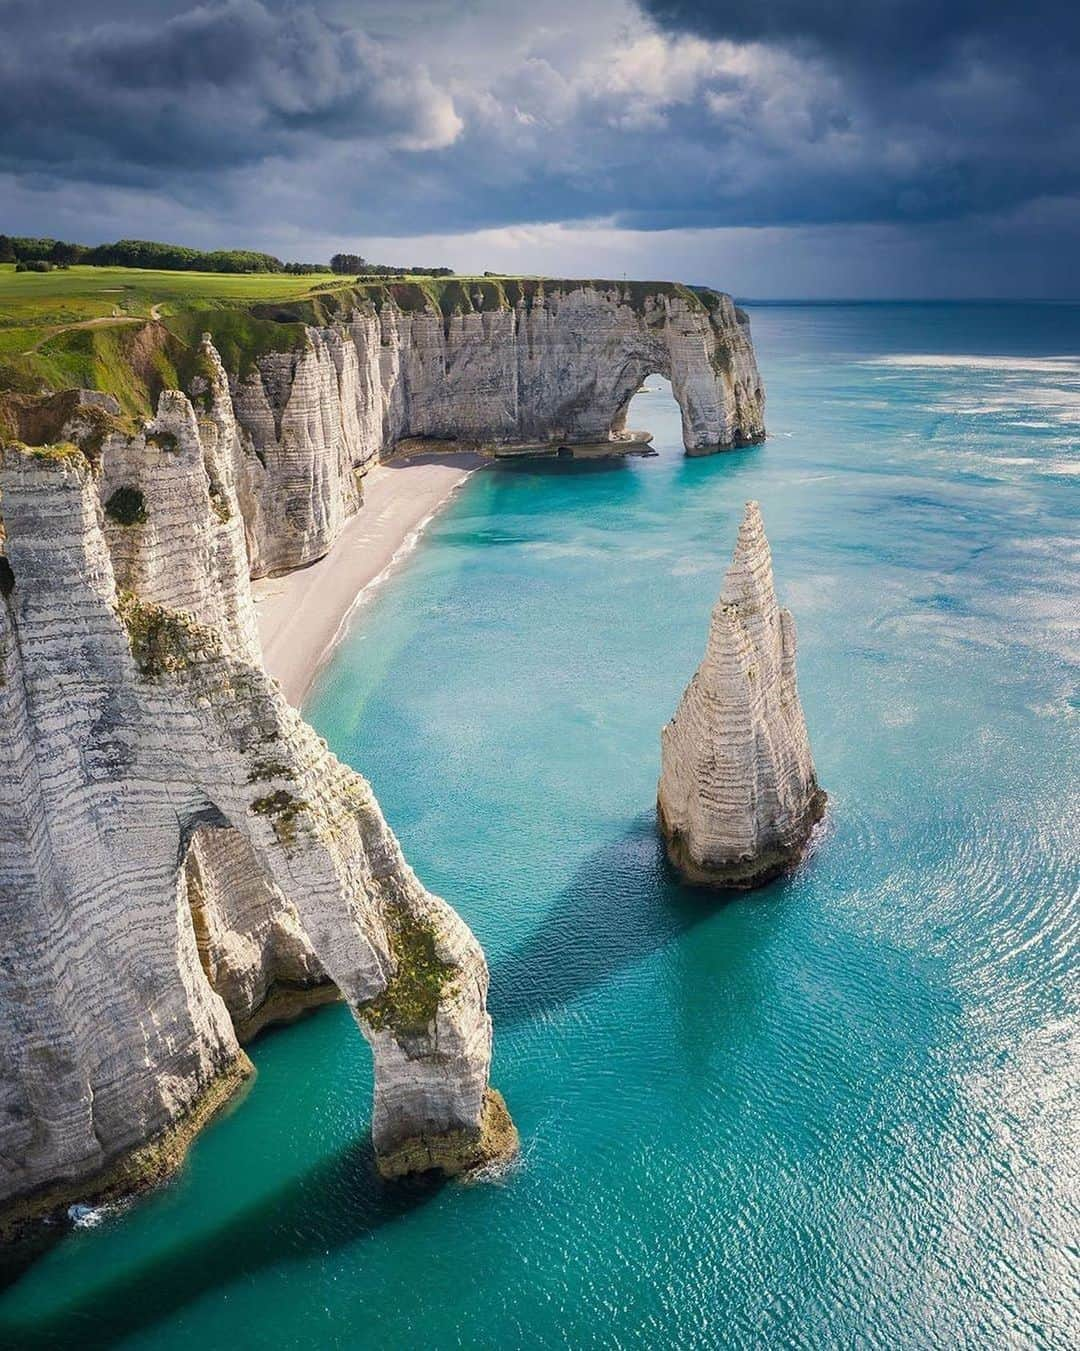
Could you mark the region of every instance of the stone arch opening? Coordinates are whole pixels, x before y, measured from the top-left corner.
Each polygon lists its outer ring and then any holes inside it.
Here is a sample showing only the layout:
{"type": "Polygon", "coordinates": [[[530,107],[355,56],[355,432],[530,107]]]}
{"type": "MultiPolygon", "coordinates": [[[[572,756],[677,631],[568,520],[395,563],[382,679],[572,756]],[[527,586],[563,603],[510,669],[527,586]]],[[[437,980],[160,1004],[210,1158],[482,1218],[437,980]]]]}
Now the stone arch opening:
{"type": "Polygon", "coordinates": [[[202,822],[191,834],[182,863],[182,879],[193,924],[200,963],[212,990],[222,998],[232,1019],[238,1041],[243,1045],[269,1024],[291,1021],[308,1009],[339,999],[341,994],[316,955],[295,906],[259,861],[246,837],[224,819],[202,822]]]}
{"type": "Polygon", "coordinates": [[[671,375],[669,362],[659,359],[659,353],[649,356],[638,356],[626,361],[621,367],[612,384],[610,403],[612,410],[609,426],[609,434],[613,440],[628,439],[633,432],[648,430],[630,426],[628,422],[631,405],[636,395],[651,376],[658,376],[670,382],[671,375]]]}
{"type": "Polygon", "coordinates": [[[653,364],[644,368],[630,389],[622,391],[611,424],[611,437],[616,440],[635,441],[640,440],[646,444],[685,441],[686,415],[669,375],[653,364]]]}

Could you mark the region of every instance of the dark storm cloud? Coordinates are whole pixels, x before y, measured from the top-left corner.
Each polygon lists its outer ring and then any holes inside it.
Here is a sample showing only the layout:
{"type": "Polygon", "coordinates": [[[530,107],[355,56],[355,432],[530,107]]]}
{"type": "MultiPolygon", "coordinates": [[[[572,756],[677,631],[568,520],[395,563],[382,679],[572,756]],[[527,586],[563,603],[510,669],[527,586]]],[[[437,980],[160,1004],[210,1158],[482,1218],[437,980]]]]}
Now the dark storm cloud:
{"type": "MultiPolygon", "coordinates": [[[[767,45],[805,55],[837,74],[852,127],[875,134],[883,153],[878,165],[863,164],[860,183],[818,180],[822,187],[838,189],[834,219],[893,220],[948,219],[1020,205],[1040,197],[1075,194],[1080,186],[1080,6],[1067,0],[865,0],[856,4],[826,0],[643,0],[643,8],[666,34],[767,45]]],[[[795,188],[790,197],[797,218],[814,219],[813,194],[795,188]]],[[[770,214],[785,219],[779,199],[770,214]]]]}
{"type": "MultiPolygon", "coordinates": [[[[0,0],[0,170],[10,203],[78,196],[91,226],[106,187],[122,194],[127,215],[145,199],[148,220],[174,202],[186,220],[217,220],[249,239],[266,224],[324,235],[441,233],[533,222],[605,219],[636,229],[952,221],[1080,194],[1080,138],[1077,113],[1077,8],[1044,0],[987,2],[734,0],[713,6],[684,0],[544,0],[241,0],[98,0],[98,4],[0,0]]],[[[23,217],[8,228],[50,228],[23,217]]]]}
{"type": "Polygon", "coordinates": [[[1080,30],[1080,9],[1065,0],[905,0],[758,0],[643,0],[644,6],[661,27],[706,37],[785,44],[804,41],[863,68],[868,75],[933,69],[968,55],[1005,55],[1010,61],[1056,59],[1071,49],[1073,59],[1080,30]]]}
{"type": "Polygon", "coordinates": [[[461,130],[448,98],[433,85],[422,67],[396,61],[361,32],[326,22],[312,6],[275,9],[256,0],[227,0],[199,6],[9,5],[0,12],[5,38],[0,50],[0,117],[6,130],[0,149],[0,166],[127,183],[153,181],[171,168],[205,171],[259,161],[276,154],[302,153],[304,132],[313,138],[372,140],[416,148],[446,145],[461,130]],[[51,22],[40,23],[47,7],[51,22]]]}

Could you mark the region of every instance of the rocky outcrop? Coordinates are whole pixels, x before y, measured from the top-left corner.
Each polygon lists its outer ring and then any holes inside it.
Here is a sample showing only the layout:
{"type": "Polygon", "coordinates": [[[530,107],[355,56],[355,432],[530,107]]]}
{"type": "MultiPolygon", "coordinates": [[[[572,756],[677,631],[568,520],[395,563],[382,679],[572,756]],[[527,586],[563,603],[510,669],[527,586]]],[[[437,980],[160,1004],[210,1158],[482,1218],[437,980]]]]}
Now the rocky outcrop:
{"type": "MultiPolygon", "coordinates": [[[[420,437],[460,443],[469,448],[593,444],[621,436],[630,400],[649,373],[668,377],[681,410],[684,445],[692,456],[763,440],[764,395],[749,334],[749,320],[726,295],[664,283],[537,282],[512,284],[454,282],[452,291],[403,286],[357,289],[344,295],[335,316],[302,329],[306,339],[297,349],[269,351],[232,373],[232,396],[241,432],[236,470],[253,576],[289,570],[324,554],[360,500],[357,475],[401,441],[420,437]]],[[[291,309],[274,307],[278,320],[296,318],[291,309]]]]}
{"type": "MultiPolygon", "coordinates": [[[[513,1128],[488,1084],[491,1036],[484,955],[463,922],[410,872],[366,782],[334,758],[267,677],[254,653],[235,495],[227,470],[218,463],[213,401],[201,420],[183,397],[166,395],[140,449],[127,437],[106,437],[97,471],[74,445],[6,449],[0,474],[7,539],[0,626],[0,917],[5,933],[0,980],[0,1205],[8,1220],[156,1177],[180,1156],[188,1135],[246,1070],[230,1012],[251,1006],[258,994],[243,988],[229,1007],[207,979],[183,869],[191,839],[224,831],[231,850],[242,848],[273,899],[262,908],[223,907],[230,935],[260,943],[267,908],[280,936],[278,961],[302,976],[326,974],[347,999],[375,1057],[374,1144],[381,1167],[389,1174],[431,1164],[455,1172],[514,1146],[513,1128]],[[193,596],[205,619],[177,605],[193,596]],[[144,591],[118,587],[118,576],[144,591]]],[[[229,965],[231,940],[214,935],[218,964],[229,965]]]]}
{"type": "MultiPolygon", "coordinates": [[[[189,399],[175,390],[162,393],[155,417],[137,437],[106,433],[98,449],[101,470],[95,479],[104,508],[103,525],[117,585],[144,600],[186,613],[215,630],[232,655],[253,663],[261,662],[235,471],[238,454],[238,434],[226,375],[213,345],[204,340],[200,353],[199,417],[189,399]],[[116,507],[117,499],[135,504],[134,519],[116,507]]],[[[247,841],[239,833],[219,828],[198,830],[192,839],[182,879],[192,911],[200,957],[213,989],[224,999],[242,1042],[271,1021],[291,1016],[307,1005],[336,997],[336,991],[311,948],[293,905],[259,866],[247,841]]],[[[60,434],[78,438],[83,430],[77,414],[65,423],[60,434]]]]}
{"type": "Polygon", "coordinates": [[[825,794],[817,785],[795,674],[796,637],[792,615],[777,605],[770,552],[757,502],[747,502],[735,553],[713,612],[705,655],[662,737],[662,766],[658,790],[658,819],[671,863],[691,884],[744,888],[763,885],[797,862],[825,808],[825,794]]]}

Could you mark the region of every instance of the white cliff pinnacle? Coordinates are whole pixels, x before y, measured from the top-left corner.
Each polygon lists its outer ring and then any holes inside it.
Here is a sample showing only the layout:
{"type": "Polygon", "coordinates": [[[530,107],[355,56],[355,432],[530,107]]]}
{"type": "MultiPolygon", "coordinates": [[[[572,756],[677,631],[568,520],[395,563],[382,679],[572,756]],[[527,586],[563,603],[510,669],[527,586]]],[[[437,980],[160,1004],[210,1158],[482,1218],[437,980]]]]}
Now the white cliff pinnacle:
{"type": "Polygon", "coordinates": [[[796,629],[790,612],[777,606],[771,556],[757,502],[747,502],[733,559],[712,614],[705,656],[662,735],[662,766],[658,789],[658,820],[670,861],[686,881],[698,885],[745,888],[762,885],[794,865],[802,855],[813,828],[823,815],[826,796],[817,783],[795,676],[796,629]]]}

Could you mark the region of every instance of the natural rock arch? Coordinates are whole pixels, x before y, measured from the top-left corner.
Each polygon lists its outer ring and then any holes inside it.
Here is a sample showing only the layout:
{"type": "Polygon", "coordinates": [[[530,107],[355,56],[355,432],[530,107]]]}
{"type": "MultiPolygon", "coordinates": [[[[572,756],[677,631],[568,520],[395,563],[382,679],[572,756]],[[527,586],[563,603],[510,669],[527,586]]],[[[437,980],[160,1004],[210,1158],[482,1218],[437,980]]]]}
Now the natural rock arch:
{"type": "MultiPolygon", "coordinates": [[[[375,1057],[374,1141],[381,1168],[389,1174],[431,1167],[453,1171],[512,1151],[516,1138],[501,1101],[488,1087],[491,1027],[486,1008],[487,970],[479,945],[454,911],[426,891],[406,864],[366,782],[335,759],[251,657],[230,649],[221,629],[116,588],[93,469],[72,445],[46,451],[7,450],[2,474],[7,549],[15,581],[0,621],[0,720],[6,744],[0,767],[0,894],[10,957],[0,976],[0,1061],[4,1066],[0,1121],[0,1203],[13,1215],[151,1180],[179,1157],[185,1138],[246,1069],[229,1016],[203,975],[180,877],[186,841],[199,827],[228,825],[242,836],[267,876],[293,904],[322,965],[348,1001],[375,1057]]],[[[184,497],[206,467],[180,450],[161,469],[159,488],[173,481],[184,497]]]]}

